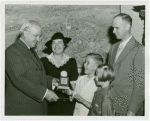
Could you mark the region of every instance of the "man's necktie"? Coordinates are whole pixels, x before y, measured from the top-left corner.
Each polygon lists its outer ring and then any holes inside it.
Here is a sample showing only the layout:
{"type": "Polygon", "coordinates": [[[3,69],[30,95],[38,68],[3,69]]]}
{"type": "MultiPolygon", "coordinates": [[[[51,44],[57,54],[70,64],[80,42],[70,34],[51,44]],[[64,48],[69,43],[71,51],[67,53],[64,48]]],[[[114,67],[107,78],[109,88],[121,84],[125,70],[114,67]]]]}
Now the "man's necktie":
{"type": "Polygon", "coordinates": [[[37,55],[35,51],[33,50],[35,49],[30,48],[30,50],[37,60],[37,55]]]}
{"type": "MultiPolygon", "coordinates": [[[[42,68],[41,63],[40,65],[40,61],[37,54],[34,49],[30,48],[31,53],[32,53],[37,61],[39,69],[41,70],[42,68]]],[[[41,84],[43,84],[43,80],[41,80],[41,84]]],[[[36,70],[38,70],[37,68],[36,70]]]]}

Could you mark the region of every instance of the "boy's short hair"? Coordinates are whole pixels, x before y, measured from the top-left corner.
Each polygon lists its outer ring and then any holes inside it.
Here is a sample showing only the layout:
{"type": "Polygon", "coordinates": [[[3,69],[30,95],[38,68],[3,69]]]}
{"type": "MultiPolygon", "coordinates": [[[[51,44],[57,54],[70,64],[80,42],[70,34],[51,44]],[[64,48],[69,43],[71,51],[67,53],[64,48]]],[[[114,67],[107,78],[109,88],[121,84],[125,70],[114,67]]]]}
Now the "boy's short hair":
{"type": "Polygon", "coordinates": [[[101,55],[99,54],[93,53],[89,53],[89,55],[88,53],[86,57],[90,56],[91,57],[96,61],[98,65],[104,64],[103,63],[103,59],[101,55]]]}
{"type": "Polygon", "coordinates": [[[99,65],[97,69],[98,70],[102,69],[101,77],[98,77],[98,81],[101,82],[103,82],[110,81],[110,82],[114,80],[115,78],[115,72],[112,66],[111,66],[107,64],[101,64],[103,65],[99,65]]]}

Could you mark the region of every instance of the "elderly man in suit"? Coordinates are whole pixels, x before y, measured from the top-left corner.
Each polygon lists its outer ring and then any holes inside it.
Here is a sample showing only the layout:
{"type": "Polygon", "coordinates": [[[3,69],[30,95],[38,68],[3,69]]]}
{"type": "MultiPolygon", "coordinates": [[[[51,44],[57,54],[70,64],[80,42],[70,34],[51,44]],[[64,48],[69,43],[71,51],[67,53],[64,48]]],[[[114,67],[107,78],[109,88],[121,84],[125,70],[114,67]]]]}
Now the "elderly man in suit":
{"type": "Polygon", "coordinates": [[[129,15],[122,13],[116,16],[115,15],[112,26],[114,28],[113,32],[116,36],[117,39],[121,39],[121,41],[116,43],[112,45],[110,49],[108,63],[114,67],[116,73],[116,77],[112,83],[111,84],[113,88],[112,89],[112,93],[114,100],[114,106],[116,111],[116,115],[128,115],[126,116],[142,115],[141,112],[143,106],[144,98],[145,92],[144,94],[145,80],[145,53],[144,48],[139,42],[135,40],[131,33],[132,19],[129,15]]]}
{"type": "Polygon", "coordinates": [[[40,40],[41,32],[41,28],[40,24],[35,21],[29,20],[29,21],[23,24],[20,30],[21,31],[21,35],[20,39],[16,41],[16,42],[6,49],[5,54],[5,82],[7,83],[6,87],[5,98],[5,115],[45,115],[46,113],[46,106],[44,109],[45,99],[50,102],[57,101],[58,99],[57,95],[52,91],[50,90],[52,87],[52,82],[53,78],[45,74],[44,68],[41,62],[36,53],[32,48],[34,48],[39,40],[40,40]]]}

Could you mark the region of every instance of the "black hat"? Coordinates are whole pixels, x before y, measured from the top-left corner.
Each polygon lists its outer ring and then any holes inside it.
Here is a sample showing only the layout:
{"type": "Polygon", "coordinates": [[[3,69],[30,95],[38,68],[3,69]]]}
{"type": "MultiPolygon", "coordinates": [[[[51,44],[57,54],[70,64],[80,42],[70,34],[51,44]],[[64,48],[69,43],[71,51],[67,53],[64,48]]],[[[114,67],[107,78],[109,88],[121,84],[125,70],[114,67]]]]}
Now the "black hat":
{"type": "Polygon", "coordinates": [[[68,43],[71,41],[71,38],[64,37],[62,33],[60,32],[55,33],[52,37],[51,40],[47,41],[45,44],[45,45],[47,48],[43,51],[49,54],[52,52],[52,45],[51,47],[53,40],[59,39],[62,39],[64,43],[66,49],[68,43]]]}

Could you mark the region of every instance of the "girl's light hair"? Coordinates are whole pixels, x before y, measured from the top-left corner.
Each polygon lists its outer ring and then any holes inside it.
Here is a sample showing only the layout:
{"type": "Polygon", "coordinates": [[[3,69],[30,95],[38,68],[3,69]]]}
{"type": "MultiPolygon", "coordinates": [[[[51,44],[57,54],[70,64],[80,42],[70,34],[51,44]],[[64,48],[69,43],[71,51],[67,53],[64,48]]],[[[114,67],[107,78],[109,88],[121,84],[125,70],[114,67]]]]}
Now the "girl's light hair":
{"type": "MultiPolygon", "coordinates": [[[[97,69],[98,70],[101,70],[101,74],[98,74],[102,76],[98,76],[98,80],[99,82],[103,82],[110,81],[110,82],[114,80],[115,78],[115,72],[112,66],[111,66],[107,64],[101,64],[103,65],[99,65],[97,69]]],[[[97,71],[97,72],[98,72],[99,71],[97,71]]]]}

